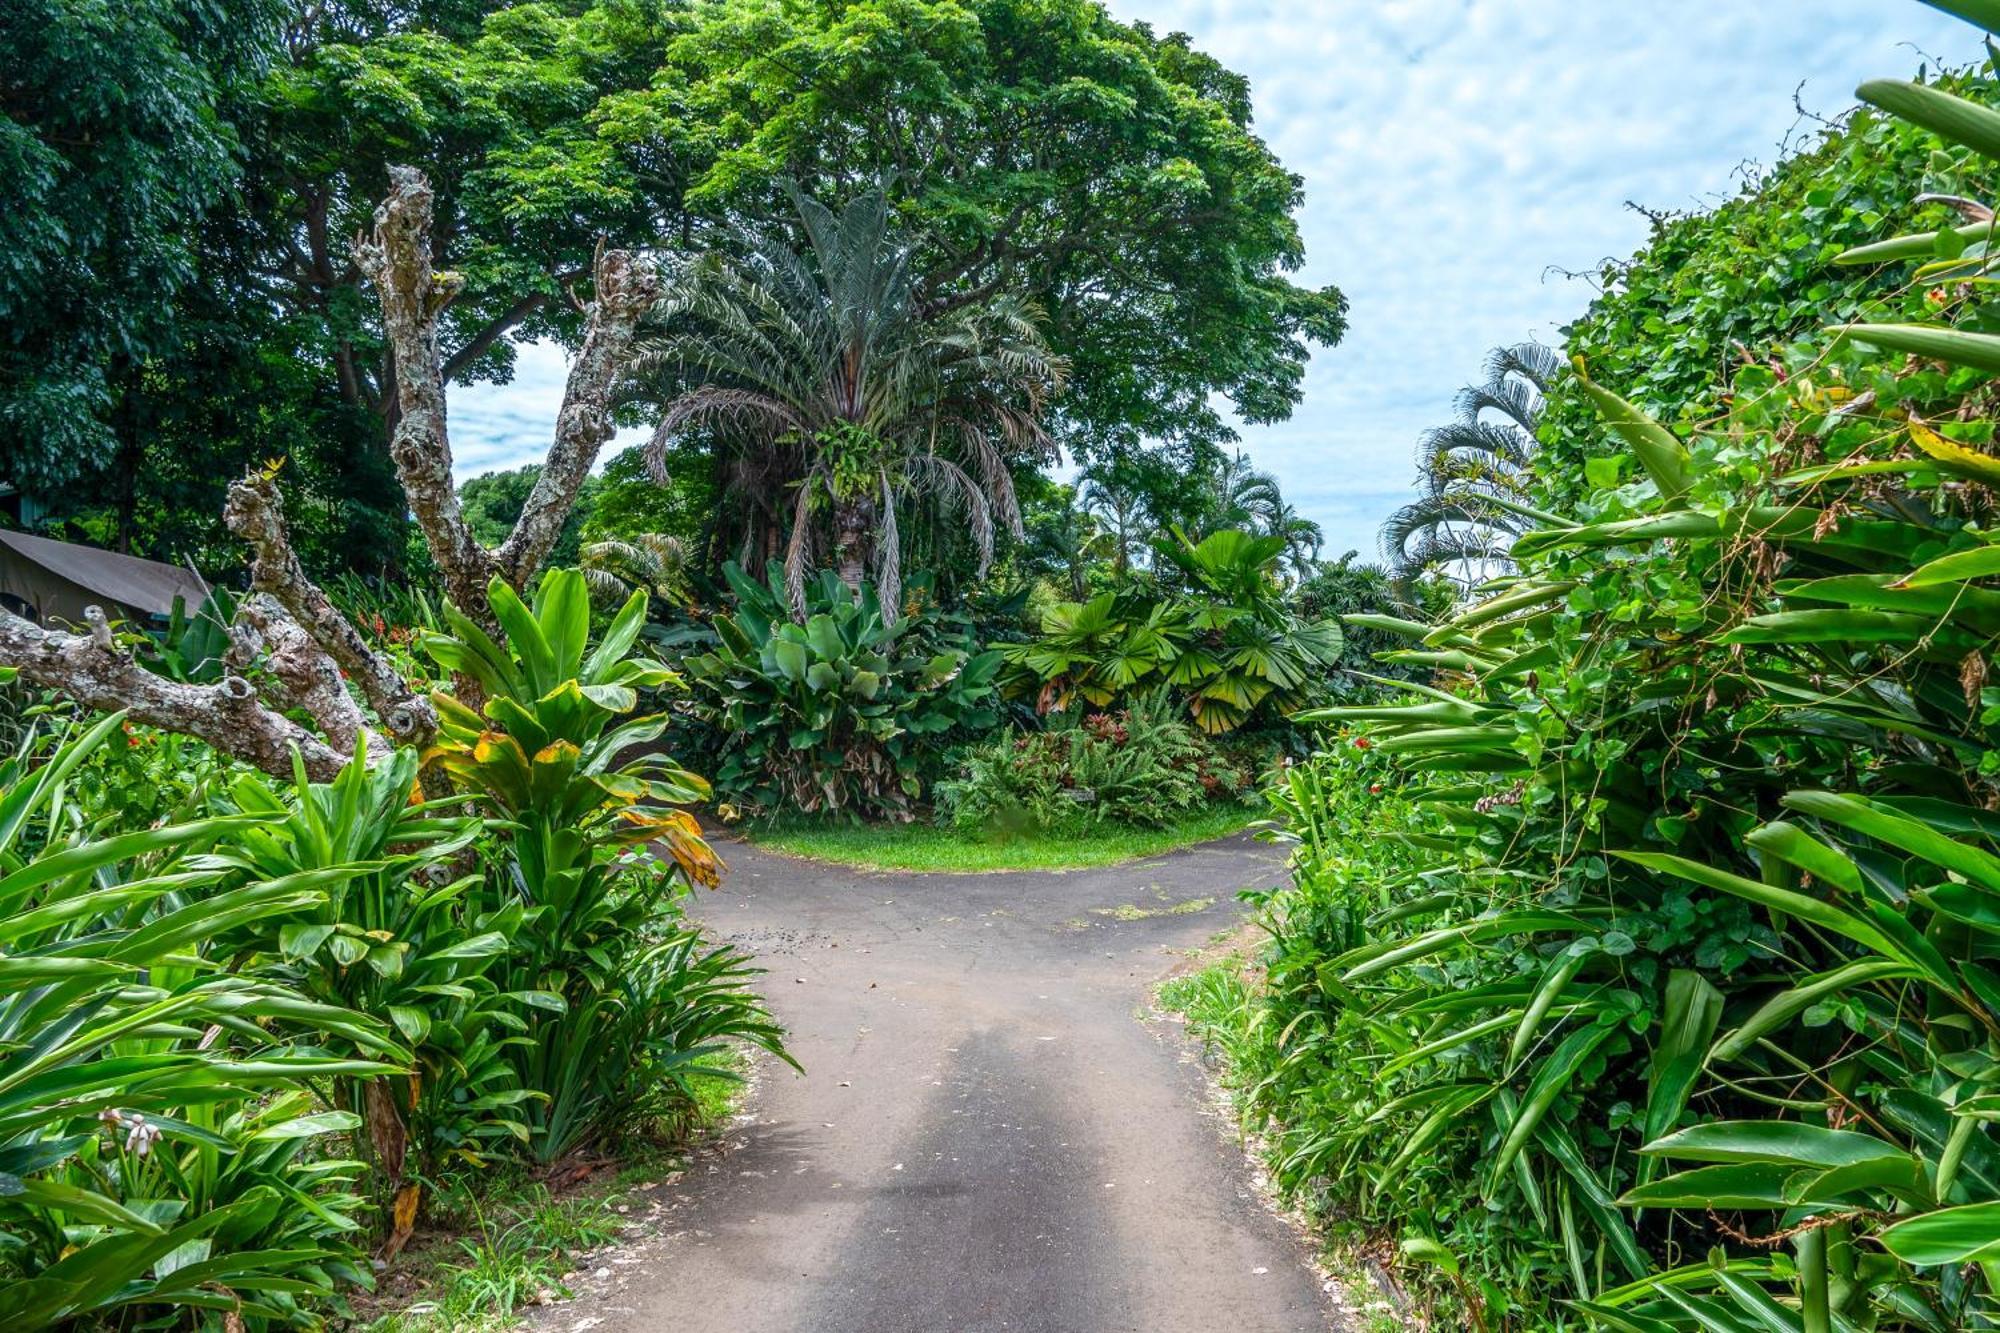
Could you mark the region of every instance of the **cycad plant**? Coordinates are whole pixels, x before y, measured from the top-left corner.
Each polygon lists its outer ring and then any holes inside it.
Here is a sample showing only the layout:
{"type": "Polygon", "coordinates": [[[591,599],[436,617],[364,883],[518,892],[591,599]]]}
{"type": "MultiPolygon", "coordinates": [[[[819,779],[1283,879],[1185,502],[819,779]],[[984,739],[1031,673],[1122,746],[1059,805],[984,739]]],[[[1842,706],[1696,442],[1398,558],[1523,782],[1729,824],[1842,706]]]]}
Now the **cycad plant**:
{"type": "Polygon", "coordinates": [[[1543,398],[1560,366],[1558,354],[1539,343],[1525,343],[1493,350],[1487,361],[1485,381],[1462,389],[1457,400],[1458,419],[1424,434],[1417,453],[1419,498],[1396,511],[1382,526],[1382,555],[1404,584],[1427,571],[1447,570],[1468,584],[1503,571],[1511,540],[1535,521],[1530,504],[1537,430],[1543,398]]]}
{"type": "Polygon", "coordinates": [[[736,497],[781,520],[774,499],[790,510],[785,560],[794,615],[803,618],[804,585],[817,556],[824,554],[851,590],[872,575],[891,620],[901,603],[899,512],[917,505],[956,511],[977,552],[981,577],[992,556],[996,525],[1022,536],[1011,468],[1054,456],[1040,416],[1065,376],[1064,363],[1047,348],[1032,307],[1007,296],[927,304],[912,272],[912,247],[898,236],[884,193],[865,191],[836,212],[790,187],[806,246],[775,229],[744,229],[732,249],[691,260],[672,275],[659,308],[664,329],[643,346],[633,374],[635,393],[662,406],[651,448],[655,460],[684,431],[713,430],[737,458],[736,497]]]}

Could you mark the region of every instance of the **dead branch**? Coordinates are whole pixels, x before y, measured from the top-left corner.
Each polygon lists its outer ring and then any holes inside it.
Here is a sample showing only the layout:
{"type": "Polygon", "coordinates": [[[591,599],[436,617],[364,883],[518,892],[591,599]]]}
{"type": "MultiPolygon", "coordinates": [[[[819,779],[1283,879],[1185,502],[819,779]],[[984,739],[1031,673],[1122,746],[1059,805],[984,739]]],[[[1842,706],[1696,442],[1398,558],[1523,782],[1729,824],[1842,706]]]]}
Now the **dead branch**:
{"type": "Polygon", "coordinates": [[[371,735],[365,716],[345,686],[338,666],[271,594],[262,591],[243,601],[231,636],[242,633],[251,652],[263,654],[272,679],[264,690],[281,708],[302,710],[317,721],[331,745],[351,756],[356,751],[364,734],[370,734],[369,753],[384,756],[389,748],[371,735]]]}
{"type": "Polygon", "coordinates": [[[126,710],[134,721],[196,737],[279,778],[290,780],[295,748],[314,780],[331,780],[347,759],[316,735],[259,702],[255,687],[241,675],[231,673],[215,685],[192,684],[170,680],[145,669],[123,650],[99,644],[90,636],[47,630],[0,609],[0,660],[17,668],[30,682],[60,691],[86,707],[106,711],[126,710]]]}
{"type": "MultiPolygon", "coordinates": [[[[231,531],[250,546],[253,596],[245,600],[230,631],[226,678],[209,686],[175,681],[145,669],[118,645],[102,612],[92,607],[84,635],[46,629],[0,611],[0,662],[14,666],[32,683],[61,691],[88,708],[126,711],[134,721],[189,735],[281,778],[290,778],[295,751],[315,780],[330,780],[371,734],[370,713],[391,743],[421,747],[437,731],[436,711],[306,575],[290,542],[278,488],[272,477],[255,472],[230,486],[224,517],[231,531]],[[319,734],[286,715],[305,713],[319,734]]],[[[446,594],[463,613],[493,628],[486,587],[494,574],[525,584],[550,552],[604,443],[612,435],[611,400],[640,320],[657,299],[661,282],[650,258],[599,247],[583,345],[572,367],[548,459],[513,531],[498,553],[481,548],[463,519],[453,482],[438,334],[439,317],[463,284],[455,274],[433,270],[430,240],[434,200],[428,181],[413,168],[395,167],[371,235],[355,240],[354,261],[380,294],[386,340],[383,375],[395,379],[393,461],[413,514],[441,573],[446,594]]],[[[460,681],[461,701],[477,706],[477,682],[460,681]]],[[[369,744],[371,754],[388,754],[390,744],[369,744]]]]}
{"type": "Polygon", "coordinates": [[[624,250],[600,249],[594,265],[595,299],[590,303],[584,343],[571,367],[551,449],[512,532],[497,554],[496,562],[503,575],[519,586],[531,577],[552,550],[604,443],[614,434],[610,402],[618,377],[626,366],[638,322],[660,297],[660,277],[652,260],[624,250]]]}
{"type": "Polygon", "coordinates": [[[356,238],[355,262],[379,291],[388,346],[394,357],[398,418],[389,450],[413,515],[436,560],[449,598],[470,617],[490,624],[485,586],[493,571],[492,559],[465,524],[454,487],[437,332],[438,317],[463,284],[459,275],[433,270],[430,241],[434,194],[422,173],[411,167],[392,167],[390,192],[376,211],[372,238],[356,238]]]}
{"type": "MultiPolygon", "coordinates": [[[[416,692],[384,657],[375,652],[320,588],[307,578],[291,546],[275,481],[255,472],[230,486],[224,515],[229,528],[252,548],[251,581],[253,588],[270,595],[308,637],[306,643],[287,639],[287,666],[302,686],[307,676],[323,676],[325,671],[304,661],[301,655],[313,644],[340,669],[357,684],[392,740],[405,745],[425,745],[436,732],[438,719],[431,701],[416,692]]],[[[336,724],[349,735],[349,750],[355,722],[329,698],[329,713],[313,707],[313,715],[329,726],[329,737],[342,744],[331,728],[336,724]]],[[[264,636],[275,651],[278,646],[268,628],[264,636]]]]}

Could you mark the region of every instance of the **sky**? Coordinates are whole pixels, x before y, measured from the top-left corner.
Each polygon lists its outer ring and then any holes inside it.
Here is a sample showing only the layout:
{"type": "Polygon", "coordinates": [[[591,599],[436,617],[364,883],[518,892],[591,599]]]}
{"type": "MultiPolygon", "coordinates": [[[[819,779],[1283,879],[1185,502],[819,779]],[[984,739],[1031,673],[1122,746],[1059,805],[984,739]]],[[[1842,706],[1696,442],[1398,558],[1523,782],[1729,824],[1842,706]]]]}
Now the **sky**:
{"type": "MultiPolygon", "coordinates": [[[[1337,284],[1351,301],[1348,337],[1312,358],[1299,407],[1287,423],[1243,429],[1243,450],[1277,477],[1288,500],[1324,528],[1329,557],[1353,548],[1372,558],[1380,522],[1411,495],[1417,437],[1450,417],[1456,389],[1476,377],[1489,347],[1532,338],[1552,343],[1594,295],[1588,281],[1563,277],[1642,246],[1648,223],[1626,201],[1667,211],[1708,207],[1740,189],[1744,164],[1771,164],[1801,123],[1792,98],[1821,115],[1843,112],[1863,78],[1910,76],[1923,61],[1967,61],[1979,52],[1972,28],[1909,0],[1134,0],[1108,0],[1116,17],[1192,35],[1195,45],[1251,79],[1257,131],[1304,184],[1305,285],[1337,284]]],[[[454,389],[451,408],[459,478],[540,459],[549,441],[566,371],[559,347],[523,347],[513,382],[454,389]]]]}

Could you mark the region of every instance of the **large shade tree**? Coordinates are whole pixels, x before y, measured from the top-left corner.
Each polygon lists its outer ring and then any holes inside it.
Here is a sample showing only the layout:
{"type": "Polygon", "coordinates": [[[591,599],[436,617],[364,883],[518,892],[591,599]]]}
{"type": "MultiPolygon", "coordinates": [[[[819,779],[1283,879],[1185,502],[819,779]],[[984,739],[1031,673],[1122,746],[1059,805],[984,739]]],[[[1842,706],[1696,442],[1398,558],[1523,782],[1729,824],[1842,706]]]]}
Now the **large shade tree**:
{"type": "Polygon", "coordinates": [[[672,51],[689,114],[717,128],[718,152],[689,195],[694,207],[773,211],[787,176],[833,190],[889,179],[892,203],[916,229],[915,269],[919,299],[940,311],[1012,291],[1045,311],[1051,345],[1073,365],[1072,384],[1050,424],[1062,445],[1080,456],[1145,440],[1227,440],[1219,398],[1252,423],[1284,418],[1297,401],[1309,344],[1333,345],[1344,331],[1346,302],[1335,288],[1305,289],[1286,277],[1304,260],[1294,216],[1302,188],[1252,131],[1248,81],[1192,48],[1187,38],[1113,20],[1095,0],[719,0],[699,7],[672,51]]]}
{"type": "Polygon", "coordinates": [[[45,488],[113,462],[120,452],[116,417],[123,397],[148,359],[184,350],[172,303],[196,274],[194,226],[240,176],[242,148],[238,130],[245,94],[277,51],[282,5],[275,0],[231,4],[138,0],[114,6],[63,0],[9,0],[0,14],[0,328],[0,481],[45,488]]]}
{"type": "MultiPolygon", "coordinates": [[[[273,456],[286,459],[287,519],[309,566],[394,564],[403,546],[404,507],[389,454],[403,408],[398,362],[368,275],[350,252],[398,162],[422,169],[433,191],[435,264],[453,276],[455,296],[436,313],[441,373],[448,384],[509,377],[518,339],[552,339],[580,347],[596,246],[680,244],[692,236],[682,195],[713,147],[698,142],[663,86],[668,44],[685,20],[662,5],[501,5],[479,0],[333,0],[312,4],[140,4],[129,23],[80,0],[41,0],[0,20],[0,55],[36,80],[7,83],[0,134],[68,160],[0,228],[89,238],[73,216],[87,206],[107,215],[117,263],[93,261],[89,244],[70,243],[69,261],[96,284],[45,280],[27,289],[22,309],[46,308],[67,328],[125,349],[131,370],[98,390],[71,366],[91,364],[52,344],[17,343],[11,408],[23,412],[65,383],[67,435],[0,432],[40,451],[31,459],[0,458],[60,516],[75,516],[92,535],[167,557],[193,556],[220,573],[235,556],[219,515],[229,479],[273,456]],[[80,318],[50,297],[97,303],[102,278],[115,279],[117,325],[80,318]]],[[[0,268],[36,252],[10,243],[0,268]]],[[[0,291],[0,309],[17,328],[14,304],[0,291]]]]}
{"type": "Polygon", "coordinates": [[[746,554],[785,532],[785,568],[794,611],[803,617],[805,581],[816,551],[824,551],[850,589],[872,572],[885,608],[898,605],[900,590],[899,508],[947,505],[961,513],[983,574],[992,557],[996,523],[1024,537],[1011,469],[1048,460],[1053,452],[1040,415],[1062,381],[1063,366],[1043,342],[1030,306],[1001,293],[937,308],[921,300],[912,247],[897,235],[884,194],[866,190],[836,212],[794,188],[789,192],[806,245],[773,228],[746,228],[732,247],[685,263],[669,277],[659,310],[665,329],[641,345],[632,391],[662,405],[652,448],[662,463],[676,438],[689,431],[714,431],[733,460],[730,493],[747,506],[746,554]]]}
{"type": "MultiPolygon", "coordinates": [[[[893,173],[891,204],[912,235],[919,298],[934,310],[1014,291],[1044,311],[1050,345],[1073,365],[1072,385],[1047,429],[1080,455],[1165,448],[1192,471],[1228,437],[1227,408],[1257,422],[1288,413],[1310,344],[1334,342],[1345,322],[1339,293],[1296,286],[1298,185],[1251,130],[1247,84],[1178,38],[1114,21],[1088,0],[713,0],[693,6],[612,0],[517,4],[480,0],[337,0],[278,8],[288,25],[276,33],[252,5],[137,5],[130,33],[97,27],[93,55],[38,65],[48,16],[101,12],[79,0],[33,0],[8,32],[24,54],[8,66],[50,72],[51,90],[10,82],[4,112],[45,142],[109,143],[67,133],[47,109],[85,114],[122,68],[189,72],[191,93],[169,108],[225,132],[216,148],[235,162],[232,187],[118,193],[119,176],[91,163],[0,223],[42,228],[54,207],[91,197],[166,209],[173,244],[166,306],[131,299],[151,289],[133,281],[111,314],[144,311],[151,333],[81,421],[90,447],[43,452],[81,476],[45,498],[101,539],[226,570],[232,541],[217,516],[227,479],[268,458],[284,457],[287,518],[306,566],[393,564],[403,545],[405,513],[388,450],[401,412],[396,363],[367,280],[346,250],[399,161],[421,167],[434,187],[436,263],[462,281],[437,325],[445,380],[454,384],[507,378],[519,340],[554,340],[575,351],[596,242],[692,255],[740,219],[781,216],[786,175],[841,199],[893,173]],[[182,25],[159,59],[130,52],[149,24],[182,25]],[[93,76],[82,96],[53,81],[93,76]]],[[[4,388],[73,382],[63,348],[28,341],[4,388]]],[[[28,247],[5,246],[0,266],[35,262],[28,247]]]]}

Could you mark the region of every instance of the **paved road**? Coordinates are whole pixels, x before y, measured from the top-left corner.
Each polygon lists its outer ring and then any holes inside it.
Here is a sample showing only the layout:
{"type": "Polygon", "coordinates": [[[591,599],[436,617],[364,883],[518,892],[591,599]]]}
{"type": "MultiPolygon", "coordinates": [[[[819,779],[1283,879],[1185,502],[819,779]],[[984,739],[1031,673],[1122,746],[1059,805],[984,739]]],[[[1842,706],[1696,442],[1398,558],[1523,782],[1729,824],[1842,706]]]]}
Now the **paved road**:
{"type": "Polygon", "coordinates": [[[605,1262],[572,1302],[539,1311],[538,1328],[620,1333],[1321,1333],[1334,1325],[1299,1241],[1255,1199],[1241,1153],[1203,1113],[1199,1074],[1182,1060],[1177,1035],[1137,1021],[1151,985],[1174,965],[1174,950],[1200,945],[1241,919],[1236,890],[1277,883],[1282,867],[1274,850],[1241,838],[1122,866],[1063,874],[921,875],[864,873],[723,843],[731,874],[698,908],[710,926],[755,952],[770,971],[766,988],[808,1075],[767,1064],[749,1123],[732,1136],[735,1146],[654,1195],[660,1237],[605,1262]]]}

